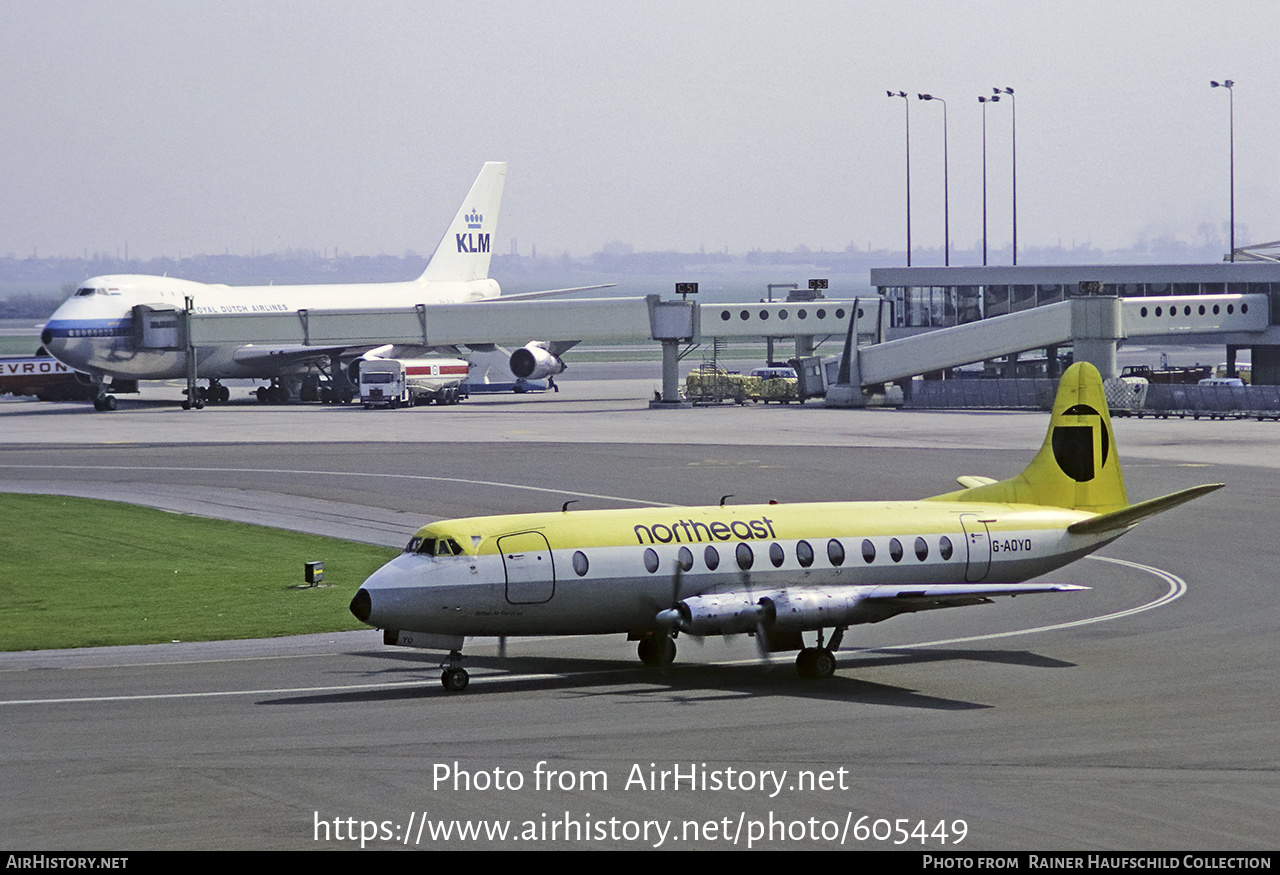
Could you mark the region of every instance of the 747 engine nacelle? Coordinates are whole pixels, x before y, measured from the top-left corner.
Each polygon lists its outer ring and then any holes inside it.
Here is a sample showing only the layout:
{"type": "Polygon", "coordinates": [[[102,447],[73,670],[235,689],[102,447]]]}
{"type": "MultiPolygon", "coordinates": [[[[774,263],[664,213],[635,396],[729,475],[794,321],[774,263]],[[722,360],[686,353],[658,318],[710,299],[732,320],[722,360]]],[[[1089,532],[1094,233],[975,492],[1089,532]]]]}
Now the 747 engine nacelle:
{"type": "Polygon", "coordinates": [[[544,347],[543,342],[535,341],[513,352],[509,361],[509,369],[518,378],[528,380],[543,379],[563,372],[567,368],[559,356],[553,354],[544,347]]]}

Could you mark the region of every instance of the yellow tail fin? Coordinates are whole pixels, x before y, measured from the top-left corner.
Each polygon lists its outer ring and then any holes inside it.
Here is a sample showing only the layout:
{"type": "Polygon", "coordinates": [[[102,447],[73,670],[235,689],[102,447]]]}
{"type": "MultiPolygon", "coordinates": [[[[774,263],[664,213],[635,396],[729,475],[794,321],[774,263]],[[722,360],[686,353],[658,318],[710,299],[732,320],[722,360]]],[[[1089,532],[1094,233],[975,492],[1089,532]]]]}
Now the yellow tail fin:
{"type": "Polygon", "coordinates": [[[1128,507],[1127,493],[1121,471],[1102,381],[1098,370],[1087,362],[1078,362],[1069,367],[1061,378],[1047,434],[1039,452],[1027,468],[1017,477],[938,496],[929,500],[1016,503],[1068,508],[1103,514],[1128,507]]]}

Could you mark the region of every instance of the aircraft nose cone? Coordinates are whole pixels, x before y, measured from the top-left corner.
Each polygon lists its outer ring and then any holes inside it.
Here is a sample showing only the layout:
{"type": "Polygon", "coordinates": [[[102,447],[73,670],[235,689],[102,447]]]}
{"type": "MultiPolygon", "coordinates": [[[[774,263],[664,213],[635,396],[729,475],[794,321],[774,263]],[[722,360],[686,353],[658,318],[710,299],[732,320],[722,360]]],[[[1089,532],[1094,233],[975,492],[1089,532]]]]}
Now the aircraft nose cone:
{"type": "Polygon", "coordinates": [[[368,623],[372,608],[372,602],[371,597],[367,590],[361,588],[352,600],[349,607],[352,614],[359,620],[364,623],[368,623]]]}

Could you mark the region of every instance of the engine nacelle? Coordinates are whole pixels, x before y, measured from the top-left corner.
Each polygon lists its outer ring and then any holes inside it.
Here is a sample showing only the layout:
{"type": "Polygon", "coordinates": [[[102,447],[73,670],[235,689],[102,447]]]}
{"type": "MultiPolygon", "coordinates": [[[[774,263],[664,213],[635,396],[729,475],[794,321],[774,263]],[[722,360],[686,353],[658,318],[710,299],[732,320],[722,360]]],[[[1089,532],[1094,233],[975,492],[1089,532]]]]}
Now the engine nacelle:
{"type": "Polygon", "coordinates": [[[817,587],[762,593],[733,592],[695,596],[682,600],[672,609],[660,612],[657,616],[658,623],[695,635],[731,634],[756,631],[760,629],[802,631],[844,626],[867,621],[860,614],[861,595],[842,587],[817,587]]]}
{"type": "Polygon", "coordinates": [[[566,367],[563,361],[557,356],[547,351],[540,343],[535,341],[513,352],[509,361],[510,372],[518,378],[528,380],[536,380],[562,373],[566,367]]]}
{"type": "Polygon", "coordinates": [[[848,625],[855,622],[862,596],[843,588],[818,587],[789,590],[763,600],[768,602],[772,616],[771,625],[777,628],[808,630],[848,625]]]}
{"type": "Polygon", "coordinates": [[[675,627],[685,632],[698,636],[733,634],[755,631],[760,623],[770,620],[771,606],[768,598],[763,598],[756,594],[732,592],[728,593],[694,596],[681,601],[672,609],[660,612],[657,616],[659,623],[675,627]]]}

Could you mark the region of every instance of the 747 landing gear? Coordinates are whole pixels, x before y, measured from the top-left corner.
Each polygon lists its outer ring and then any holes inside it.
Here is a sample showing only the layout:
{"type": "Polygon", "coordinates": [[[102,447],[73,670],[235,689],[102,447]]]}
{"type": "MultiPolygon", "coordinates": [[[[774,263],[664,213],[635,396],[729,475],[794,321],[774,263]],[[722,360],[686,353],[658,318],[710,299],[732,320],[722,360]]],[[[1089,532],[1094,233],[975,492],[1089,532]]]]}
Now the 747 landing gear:
{"type": "Polygon", "coordinates": [[[450,652],[448,659],[442,666],[441,682],[445,689],[451,692],[460,692],[466,689],[469,683],[469,674],[460,665],[462,658],[461,652],[456,650],[450,652]]]}

